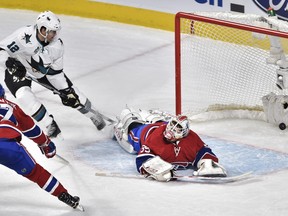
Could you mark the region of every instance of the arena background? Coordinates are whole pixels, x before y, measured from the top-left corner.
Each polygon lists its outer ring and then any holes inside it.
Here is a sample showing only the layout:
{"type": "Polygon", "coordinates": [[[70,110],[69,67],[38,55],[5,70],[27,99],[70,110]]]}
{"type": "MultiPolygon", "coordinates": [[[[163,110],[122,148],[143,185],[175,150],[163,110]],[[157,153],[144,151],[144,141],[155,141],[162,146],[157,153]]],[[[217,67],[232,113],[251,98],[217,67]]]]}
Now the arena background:
{"type": "Polygon", "coordinates": [[[86,0],[25,0],[1,0],[0,4],[0,8],[19,9],[38,11],[50,10],[57,14],[61,14],[114,21],[129,24],[139,25],[154,28],[171,31],[174,31],[174,14],[180,11],[188,12],[199,11],[235,11],[245,13],[265,14],[265,11],[268,6],[272,6],[277,9],[277,15],[288,19],[288,14],[287,10],[288,6],[288,0],[278,0],[273,2],[260,0],[247,1],[243,0],[104,0],[100,1],[86,0]]]}

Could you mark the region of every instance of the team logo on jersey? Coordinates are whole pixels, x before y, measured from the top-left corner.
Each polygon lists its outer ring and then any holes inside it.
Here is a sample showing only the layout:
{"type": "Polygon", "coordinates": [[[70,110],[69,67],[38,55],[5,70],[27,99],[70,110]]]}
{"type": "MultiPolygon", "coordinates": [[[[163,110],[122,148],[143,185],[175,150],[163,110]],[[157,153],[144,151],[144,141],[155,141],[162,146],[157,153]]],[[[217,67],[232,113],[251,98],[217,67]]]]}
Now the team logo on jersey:
{"type": "Polygon", "coordinates": [[[26,44],[31,43],[30,37],[31,39],[32,34],[29,35],[25,33],[24,37],[21,39],[25,40],[26,44]]]}
{"type": "Polygon", "coordinates": [[[36,61],[36,59],[35,61],[33,57],[31,57],[31,63],[30,63],[27,61],[30,65],[32,68],[34,72],[39,72],[43,74],[47,74],[49,67],[45,67],[44,64],[44,63],[41,57],[39,55],[39,62],[36,61]]]}
{"type": "Polygon", "coordinates": [[[21,171],[22,173],[26,173],[27,171],[27,169],[26,168],[22,168],[21,171]]]}
{"type": "Polygon", "coordinates": [[[178,154],[179,155],[181,148],[180,146],[176,145],[174,145],[174,152],[177,158],[178,154]]]}
{"type": "Polygon", "coordinates": [[[267,1],[259,0],[253,0],[254,3],[262,10],[266,12],[267,12],[268,8],[273,8],[276,13],[277,17],[278,17],[281,19],[288,21],[288,0],[271,0],[267,1]]]}

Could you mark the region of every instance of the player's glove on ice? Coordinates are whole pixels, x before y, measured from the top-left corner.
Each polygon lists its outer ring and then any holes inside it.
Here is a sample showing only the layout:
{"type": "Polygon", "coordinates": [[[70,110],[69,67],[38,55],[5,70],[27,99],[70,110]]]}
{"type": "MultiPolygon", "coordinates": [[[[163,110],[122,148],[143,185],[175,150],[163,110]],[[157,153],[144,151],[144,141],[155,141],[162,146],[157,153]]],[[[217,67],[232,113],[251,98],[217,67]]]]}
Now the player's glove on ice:
{"type": "Polygon", "coordinates": [[[55,156],[56,152],[56,147],[54,143],[50,140],[48,142],[44,144],[39,146],[40,149],[43,155],[44,153],[47,158],[51,158],[55,156]]]}
{"type": "Polygon", "coordinates": [[[26,74],[26,69],[25,67],[21,62],[14,58],[10,57],[9,56],[5,63],[6,66],[9,73],[14,76],[20,79],[20,80],[24,78],[26,74]]]}

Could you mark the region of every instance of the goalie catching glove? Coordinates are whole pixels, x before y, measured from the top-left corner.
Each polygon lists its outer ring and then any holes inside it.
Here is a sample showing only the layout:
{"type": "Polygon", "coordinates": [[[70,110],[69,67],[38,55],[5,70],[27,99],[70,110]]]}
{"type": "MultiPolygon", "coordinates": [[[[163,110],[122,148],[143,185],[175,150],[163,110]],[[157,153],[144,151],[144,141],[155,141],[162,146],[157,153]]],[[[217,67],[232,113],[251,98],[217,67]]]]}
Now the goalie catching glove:
{"type": "Polygon", "coordinates": [[[150,177],[158,181],[165,182],[166,182],[170,181],[173,177],[173,169],[175,167],[171,164],[161,159],[159,156],[156,156],[152,158],[143,163],[141,169],[140,167],[141,174],[148,178],[150,177]]]}
{"type": "Polygon", "coordinates": [[[26,69],[24,65],[18,60],[14,58],[8,57],[7,62],[6,60],[5,64],[7,68],[7,71],[12,75],[20,79],[21,81],[24,77],[25,78],[26,73],[26,69]]]}

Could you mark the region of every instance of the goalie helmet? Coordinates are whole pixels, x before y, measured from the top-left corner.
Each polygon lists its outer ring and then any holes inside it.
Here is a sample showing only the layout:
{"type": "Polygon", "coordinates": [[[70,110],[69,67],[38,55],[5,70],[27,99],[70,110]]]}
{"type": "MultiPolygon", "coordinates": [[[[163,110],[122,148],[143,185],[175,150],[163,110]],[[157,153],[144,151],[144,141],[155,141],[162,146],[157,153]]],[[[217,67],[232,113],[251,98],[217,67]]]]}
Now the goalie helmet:
{"type": "Polygon", "coordinates": [[[189,122],[187,116],[181,115],[179,115],[173,118],[169,121],[163,134],[165,138],[169,141],[174,142],[182,138],[187,136],[189,132],[189,122]]]}
{"type": "Polygon", "coordinates": [[[55,31],[57,35],[58,34],[61,28],[61,25],[60,20],[53,12],[49,11],[45,11],[41,13],[40,13],[38,17],[37,16],[36,25],[38,30],[41,35],[45,38],[46,38],[50,31],[55,31]],[[40,31],[42,27],[45,27],[46,29],[46,35],[41,34],[41,31],[40,31]]]}

